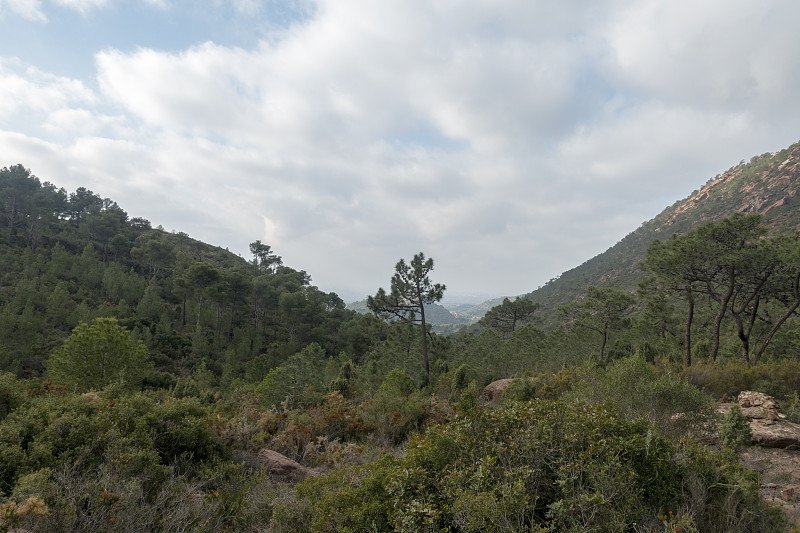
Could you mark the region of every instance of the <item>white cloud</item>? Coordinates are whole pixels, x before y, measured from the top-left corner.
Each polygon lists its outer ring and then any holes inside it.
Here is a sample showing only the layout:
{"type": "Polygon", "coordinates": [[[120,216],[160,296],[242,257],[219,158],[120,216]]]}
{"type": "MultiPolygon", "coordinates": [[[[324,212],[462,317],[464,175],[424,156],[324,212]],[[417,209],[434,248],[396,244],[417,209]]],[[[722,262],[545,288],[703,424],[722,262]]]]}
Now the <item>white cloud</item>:
{"type": "Polygon", "coordinates": [[[93,9],[104,7],[109,4],[109,0],[52,0],[57,5],[78,11],[82,13],[85,13],[93,9]]]}
{"type": "MultiPolygon", "coordinates": [[[[116,199],[131,213],[247,255],[247,244],[257,239],[270,243],[289,265],[307,270],[324,289],[367,293],[388,282],[394,262],[422,250],[437,261],[437,279],[464,293],[484,287],[496,294],[521,294],[603,250],[643,221],[740,159],[796,141],[800,112],[800,47],[794,25],[798,8],[785,3],[655,1],[606,3],[587,8],[585,2],[477,2],[465,5],[417,0],[371,3],[348,0],[323,0],[300,22],[247,50],[208,41],[174,53],[156,48],[107,49],[96,54],[98,93],[92,80],[75,81],[0,61],[0,120],[31,112],[43,133],[23,135],[0,131],[0,148],[43,165],[33,171],[67,187],[86,185],[116,199]]],[[[255,3],[238,3],[239,9],[255,9],[255,3]]]]}
{"type": "Polygon", "coordinates": [[[29,111],[46,114],[73,103],[93,104],[95,95],[80,80],[72,79],[43,72],[33,67],[26,67],[18,60],[7,60],[0,58],[0,119],[9,117],[16,112],[29,111]]]}
{"type": "Polygon", "coordinates": [[[800,4],[789,2],[769,2],[756,4],[746,1],[715,0],[699,3],[688,0],[671,1],[647,0],[630,4],[629,8],[620,12],[605,33],[611,47],[614,74],[622,85],[649,97],[707,109],[773,109],[777,102],[788,103],[786,91],[795,91],[800,88],[800,50],[797,44],[797,32],[787,21],[800,19],[800,4]]]}
{"type": "Polygon", "coordinates": [[[254,15],[258,13],[261,9],[261,4],[256,0],[233,0],[233,5],[235,9],[239,12],[243,14],[250,15],[254,15]]]}
{"type": "Polygon", "coordinates": [[[11,12],[28,20],[42,22],[46,22],[47,18],[42,9],[41,0],[0,0],[0,20],[2,20],[2,16],[6,10],[11,12]]]}

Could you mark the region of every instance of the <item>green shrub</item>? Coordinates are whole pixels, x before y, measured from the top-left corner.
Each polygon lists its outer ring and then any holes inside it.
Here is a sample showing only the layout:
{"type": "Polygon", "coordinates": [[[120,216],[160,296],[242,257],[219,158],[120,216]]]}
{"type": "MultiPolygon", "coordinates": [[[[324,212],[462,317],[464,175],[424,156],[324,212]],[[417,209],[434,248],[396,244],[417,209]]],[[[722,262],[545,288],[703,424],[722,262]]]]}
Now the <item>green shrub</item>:
{"type": "Polygon", "coordinates": [[[13,373],[0,373],[0,422],[12,411],[22,404],[24,399],[23,386],[13,373]]]}
{"type": "Polygon", "coordinates": [[[742,390],[755,390],[781,398],[790,398],[794,391],[800,390],[800,361],[790,360],[763,361],[756,365],[751,366],[739,360],[732,360],[724,363],[699,363],[682,371],[688,380],[696,386],[716,398],[735,398],[742,390]]]}
{"type": "Polygon", "coordinates": [[[739,408],[738,404],[733,404],[728,412],[723,419],[720,429],[720,441],[724,447],[729,448],[738,452],[741,448],[750,444],[752,439],[752,431],[748,421],[739,408]]]}
{"type": "Polygon", "coordinates": [[[81,323],[64,342],[61,347],[53,352],[47,362],[48,373],[54,378],[78,391],[97,390],[115,382],[124,383],[131,388],[138,388],[151,365],[147,349],[142,342],[133,340],[129,331],[119,325],[114,318],[97,318],[89,325],[81,323]]]}
{"type": "Polygon", "coordinates": [[[580,378],[578,367],[569,366],[561,368],[557,373],[548,371],[538,374],[515,379],[507,388],[503,395],[503,399],[521,401],[527,401],[535,398],[557,400],[564,394],[571,391],[580,378]]]}
{"type": "Polygon", "coordinates": [[[608,404],[614,406],[628,421],[644,417],[659,428],[667,436],[676,440],[692,429],[707,429],[714,418],[713,401],[681,376],[667,372],[662,373],[639,356],[635,355],[612,362],[604,369],[589,367],[584,368],[582,378],[568,396],[593,404],[608,404]]]}
{"type": "Polygon", "coordinates": [[[268,407],[273,406],[285,405],[287,409],[291,409],[297,404],[309,404],[313,403],[321,398],[321,394],[327,390],[327,384],[324,371],[326,364],[326,356],[324,350],[316,343],[309,345],[300,352],[293,355],[280,365],[270,370],[256,388],[256,392],[260,396],[262,404],[268,407]]]}
{"type": "Polygon", "coordinates": [[[540,400],[524,403],[513,402],[499,409],[475,408],[446,425],[434,427],[410,440],[402,457],[384,455],[377,463],[346,468],[298,484],[294,497],[276,505],[273,524],[274,530],[323,532],[418,531],[652,531],[675,524],[713,533],[735,531],[767,533],[780,530],[782,520],[760,499],[758,478],[732,462],[732,458],[716,454],[686,439],[674,447],[643,421],[628,422],[606,408],[540,400]]]}

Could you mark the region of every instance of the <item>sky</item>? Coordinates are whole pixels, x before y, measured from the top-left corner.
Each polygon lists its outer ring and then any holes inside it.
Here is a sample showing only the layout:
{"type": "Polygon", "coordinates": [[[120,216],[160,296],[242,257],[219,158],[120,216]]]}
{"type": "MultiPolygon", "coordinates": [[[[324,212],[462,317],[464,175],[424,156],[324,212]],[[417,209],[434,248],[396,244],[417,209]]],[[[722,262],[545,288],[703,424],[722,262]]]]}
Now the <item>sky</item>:
{"type": "Polygon", "coordinates": [[[129,214],[250,258],[249,242],[269,243],[286,265],[308,272],[317,287],[353,302],[388,286],[397,261],[421,252],[435,260],[432,281],[447,284],[446,299],[452,303],[527,293],[610,247],[641,224],[730,167],[761,153],[778,151],[800,140],[800,3],[793,0],[608,0],[604,2],[529,0],[0,0],[0,167],[21,163],[39,177],[71,192],[82,186],[117,202],[129,214]]]}

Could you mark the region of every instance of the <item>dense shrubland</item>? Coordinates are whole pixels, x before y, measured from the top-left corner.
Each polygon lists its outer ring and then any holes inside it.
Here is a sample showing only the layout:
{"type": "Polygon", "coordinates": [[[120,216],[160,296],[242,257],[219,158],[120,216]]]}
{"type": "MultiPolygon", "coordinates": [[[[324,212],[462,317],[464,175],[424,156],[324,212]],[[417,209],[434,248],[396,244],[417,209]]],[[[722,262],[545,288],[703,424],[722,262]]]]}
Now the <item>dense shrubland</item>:
{"type": "MultiPolygon", "coordinates": [[[[19,525],[35,531],[678,531],[781,531],[781,519],[758,497],[759,477],[736,466],[734,452],[705,449],[693,437],[713,430],[714,401],[750,388],[779,396],[789,416],[800,418],[796,316],[789,316],[758,357],[744,361],[739,322],[728,312],[715,327],[722,304],[697,283],[689,338],[685,333],[688,300],[665,285],[669,271],[645,283],[637,297],[612,288],[595,288],[545,321],[559,326],[542,328],[537,304],[526,300],[502,301],[478,327],[448,336],[432,334],[415,321],[386,321],[349,311],[337,296],[314,287],[307,273],[287,267],[268,245],[254,241],[250,261],[131,218],[116,204],[82,188],[71,194],[34,178],[23,167],[0,170],[0,499],[3,503],[0,529],[19,525]],[[297,485],[264,471],[256,454],[263,448],[273,449],[321,473],[297,485]],[[494,379],[518,377],[498,403],[486,404],[478,392],[494,379]],[[685,339],[690,338],[691,365],[687,366],[685,339]]],[[[780,289],[792,255],[778,255],[782,265],[756,313],[751,338],[764,340],[776,311],[791,304],[791,287],[780,289]]]]}

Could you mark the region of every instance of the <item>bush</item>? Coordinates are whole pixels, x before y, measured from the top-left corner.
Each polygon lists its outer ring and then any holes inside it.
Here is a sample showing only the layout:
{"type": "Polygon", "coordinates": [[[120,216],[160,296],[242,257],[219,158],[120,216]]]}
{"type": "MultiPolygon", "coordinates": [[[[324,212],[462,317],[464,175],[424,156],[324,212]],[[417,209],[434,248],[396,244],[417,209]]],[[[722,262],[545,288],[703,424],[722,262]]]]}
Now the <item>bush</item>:
{"type": "Polygon", "coordinates": [[[115,382],[125,383],[129,388],[139,388],[151,365],[147,363],[149,355],[143,343],[132,339],[129,331],[118,325],[117,320],[112,318],[97,318],[89,325],[81,323],[47,361],[48,372],[56,379],[77,391],[97,390],[115,382]]]}
{"type": "Polygon", "coordinates": [[[757,365],[750,366],[739,360],[733,360],[723,363],[699,363],[683,370],[683,375],[694,385],[717,399],[725,397],[734,398],[743,390],[754,390],[782,398],[790,398],[795,391],[800,390],[800,361],[794,360],[763,361],[757,365]]]}
{"type": "Polygon", "coordinates": [[[734,403],[723,419],[720,429],[720,440],[723,446],[738,452],[742,447],[750,445],[752,438],[752,431],[747,419],[742,413],[738,405],[734,403]]]}
{"type": "Polygon", "coordinates": [[[511,383],[503,394],[503,398],[510,400],[525,401],[536,398],[556,400],[566,393],[570,391],[580,378],[579,369],[573,366],[562,367],[558,372],[545,372],[541,374],[516,379],[511,383]]]}
{"type": "Polygon", "coordinates": [[[336,531],[359,532],[384,531],[493,531],[650,531],[695,525],[699,531],[718,532],[737,531],[766,533],[780,530],[782,520],[759,498],[757,477],[732,462],[732,458],[712,452],[688,439],[675,446],[657,435],[645,421],[628,422],[606,408],[540,400],[525,403],[513,402],[500,409],[473,408],[447,425],[434,427],[410,440],[402,457],[385,455],[374,464],[350,467],[305,481],[296,487],[295,498],[276,504],[273,525],[276,531],[336,531]]]}
{"type": "Polygon", "coordinates": [[[611,363],[605,369],[585,367],[582,378],[568,396],[593,404],[611,404],[628,420],[644,417],[659,428],[666,435],[675,441],[693,428],[707,430],[715,415],[711,399],[679,375],[668,373],[661,373],[652,365],[639,356],[634,355],[611,363]]]}
{"type": "Polygon", "coordinates": [[[47,468],[55,468],[67,464],[81,472],[98,468],[107,460],[124,456],[126,470],[118,473],[123,476],[138,475],[145,471],[157,472],[162,465],[169,465],[179,460],[190,461],[214,460],[222,455],[222,449],[205,420],[209,411],[193,398],[158,403],[153,396],[144,393],[116,395],[110,393],[57,396],[33,396],[0,422],[0,449],[3,459],[0,463],[0,490],[9,493],[21,476],[47,468]]]}
{"type": "Polygon", "coordinates": [[[24,395],[21,384],[17,379],[13,373],[0,373],[0,422],[12,411],[22,404],[24,399],[24,395]]]}

